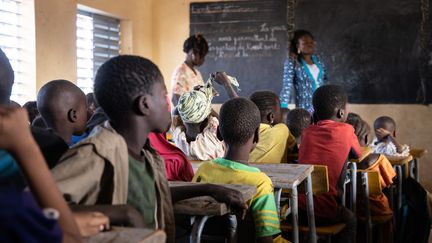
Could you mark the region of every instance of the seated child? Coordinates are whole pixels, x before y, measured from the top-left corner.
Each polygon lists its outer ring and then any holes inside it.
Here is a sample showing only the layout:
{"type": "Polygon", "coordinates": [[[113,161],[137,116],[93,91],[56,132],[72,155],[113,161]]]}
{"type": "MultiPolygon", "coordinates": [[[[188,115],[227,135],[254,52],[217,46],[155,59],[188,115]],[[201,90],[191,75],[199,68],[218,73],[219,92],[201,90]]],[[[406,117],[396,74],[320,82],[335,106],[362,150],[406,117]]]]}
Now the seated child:
{"type": "Polygon", "coordinates": [[[28,101],[30,102],[26,102],[23,106],[27,111],[29,116],[29,122],[31,125],[35,118],[39,116],[39,111],[37,109],[37,105],[36,101],[28,101]]]}
{"type": "MultiPolygon", "coordinates": [[[[224,142],[219,139],[216,132],[219,124],[218,118],[212,115],[211,116],[212,110],[211,103],[213,98],[214,92],[212,81],[209,81],[205,86],[197,88],[180,96],[177,107],[177,109],[183,124],[174,124],[173,140],[177,147],[183,151],[190,160],[209,160],[224,156],[226,148],[224,142]]],[[[213,81],[223,85],[232,98],[238,95],[233,90],[230,81],[224,73],[217,73],[213,81]]]]}
{"type": "Polygon", "coordinates": [[[270,91],[257,91],[250,96],[250,100],[259,108],[261,120],[260,129],[260,139],[257,144],[255,149],[251,152],[249,160],[251,162],[285,163],[287,162],[287,156],[293,149],[296,145],[295,139],[290,132],[288,128],[282,121],[280,102],[278,96],[274,93],[270,91]]]}
{"type": "Polygon", "coordinates": [[[95,112],[98,107],[97,101],[95,100],[94,95],[93,93],[88,93],[87,95],[86,93],[87,107],[87,116],[89,120],[91,117],[95,112]]]}
{"type": "MultiPolygon", "coordinates": [[[[302,141],[299,151],[299,164],[309,164],[324,165],[328,167],[329,188],[329,192],[314,197],[314,206],[316,221],[316,225],[328,225],[338,223],[345,223],[346,227],[337,236],[333,238],[335,242],[351,242],[355,239],[356,227],[356,221],[355,217],[351,211],[341,205],[341,199],[342,183],[345,179],[347,159],[350,156],[357,158],[361,156],[360,147],[352,126],[348,124],[344,123],[348,114],[346,107],[348,101],[346,93],[340,86],[332,85],[325,85],[318,88],[313,95],[313,107],[315,112],[315,116],[318,120],[315,125],[311,125],[302,132],[302,141]]],[[[307,222],[306,217],[306,201],[304,195],[299,195],[299,218],[300,222],[307,222]]]]}
{"type": "MultiPolygon", "coordinates": [[[[390,187],[393,183],[393,180],[396,174],[390,162],[384,155],[372,153],[366,157],[357,165],[359,169],[373,171],[377,171],[379,174],[381,188],[385,189],[390,187]]],[[[361,147],[368,146],[368,139],[370,131],[370,126],[358,115],[354,113],[349,113],[346,122],[354,127],[355,133],[358,138],[361,147]]],[[[381,195],[369,195],[369,204],[371,216],[380,216],[393,215],[393,212],[390,206],[388,199],[384,193],[379,194],[381,195]]],[[[390,219],[384,226],[381,231],[384,238],[382,242],[392,242],[392,222],[390,219]]],[[[365,211],[361,208],[363,204],[361,200],[357,211],[359,215],[364,215],[365,211]]]]}
{"type": "Polygon", "coordinates": [[[296,139],[297,145],[301,145],[301,135],[304,129],[306,129],[311,123],[312,125],[312,119],[311,114],[306,110],[301,108],[297,108],[290,111],[287,116],[285,122],[289,129],[289,130],[296,139]]]}
{"type": "Polygon", "coordinates": [[[386,116],[381,116],[375,120],[374,125],[375,134],[376,136],[372,142],[371,147],[375,153],[380,153],[386,155],[386,156],[405,157],[409,156],[410,151],[409,146],[404,144],[400,144],[396,139],[396,124],[394,120],[390,117],[386,116]]]}
{"type": "MultiPolygon", "coordinates": [[[[254,103],[244,98],[235,98],[224,103],[220,112],[220,124],[219,128],[221,135],[226,143],[228,149],[224,158],[218,158],[211,161],[204,162],[198,169],[194,177],[194,181],[227,184],[236,184],[257,185],[257,193],[248,203],[252,215],[255,226],[255,235],[258,242],[272,242],[272,237],[280,233],[279,222],[279,218],[277,213],[273,191],[273,186],[269,177],[257,168],[249,165],[249,152],[254,149],[258,140],[260,123],[261,119],[260,113],[254,103]]],[[[245,240],[252,234],[244,235],[239,234],[238,242],[256,242],[245,240]]]]}
{"type": "Polygon", "coordinates": [[[147,227],[164,230],[167,234],[167,242],[174,242],[175,238],[174,217],[172,203],[192,197],[210,195],[219,201],[229,203],[234,210],[245,210],[244,200],[237,191],[214,185],[207,185],[169,187],[165,172],[164,161],[148,143],[148,136],[150,132],[159,133],[165,132],[171,121],[170,112],[168,111],[167,92],[162,75],[156,65],[149,60],[141,57],[125,55],[115,57],[104,63],[98,70],[94,84],[94,93],[99,104],[106,113],[109,120],[93,129],[90,135],[72,148],[64,155],[61,163],[53,169],[53,174],[62,193],[68,196],[69,200],[76,203],[85,205],[104,204],[127,204],[137,209],[141,214],[147,227]]]}
{"type": "Polygon", "coordinates": [[[47,83],[39,90],[37,98],[37,107],[42,117],[49,129],[51,129],[64,140],[67,144],[71,144],[73,135],[80,135],[84,132],[87,119],[87,106],[85,94],[74,84],[66,80],[55,80],[47,83]]]}

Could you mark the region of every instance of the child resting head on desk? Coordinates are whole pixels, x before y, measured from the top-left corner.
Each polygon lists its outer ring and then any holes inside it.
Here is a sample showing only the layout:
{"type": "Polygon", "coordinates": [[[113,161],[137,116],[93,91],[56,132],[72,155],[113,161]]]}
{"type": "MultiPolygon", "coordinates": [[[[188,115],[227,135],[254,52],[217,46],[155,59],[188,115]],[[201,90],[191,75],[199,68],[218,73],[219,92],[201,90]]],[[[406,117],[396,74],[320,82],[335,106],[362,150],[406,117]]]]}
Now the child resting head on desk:
{"type": "Polygon", "coordinates": [[[282,121],[282,117],[279,97],[274,93],[270,91],[256,91],[250,96],[250,100],[257,106],[260,112],[260,118],[261,122],[259,131],[260,135],[260,140],[257,144],[255,149],[251,152],[249,160],[251,162],[287,163],[288,153],[292,152],[296,144],[295,138],[293,137],[288,128],[282,121]]]}
{"type": "MultiPolygon", "coordinates": [[[[352,242],[356,232],[356,221],[355,217],[351,211],[341,205],[341,199],[342,183],[346,177],[346,164],[349,157],[357,158],[361,156],[360,147],[352,126],[346,123],[348,98],[342,87],[334,85],[326,85],[318,88],[313,95],[314,116],[318,121],[304,130],[302,134],[302,143],[299,149],[299,164],[309,164],[324,165],[328,167],[329,188],[329,192],[314,196],[314,204],[316,223],[317,226],[341,223],[345,223],[346,227],[334,238],[335,242],[352,242]]],[[[305,195],[299,194],[299,221],[303,223],[307,222],[306,213],[306,199],[305,195]]]]}
{"type": "Polygon", "coordinates": [[[376,119],[374,123],[374,130],[376,136],[372,142],[371,147],[375,153],[381,153],[387,156],[400,157],[408,157],[410,153],[409,146],[404,144],[399,143],[396,139],[396,124],[394,120],[390,117],[386,116],[381,116],[376,119]]]}
{"type": "MultiPolygon", "coordinates": [[[[279,219],[276,208],[272,182],[268,176],[255,167],[249,166],[248,162],[250,153],[255,147],[259,139],[259,128],[261,120],[260,112],[254,103],[244,98],[235,98],[224,103],[220,112],[220,122],[219,131],[227,146],[227,152],[224,158],[218,158],[212,161],[204,162],[198,169],[194,177],[194,181],[199,182],[204,182],[228,184],[236,184],[257,185],[257,194],[248,202],[253,220],[245,220],[249,223],[240,224],[239,229],[239,242],[255,242],[255,237],[258,242],[271,242],[273,237],[280,233],[280,228],[279,219]],[[250,234],[252,230],[256,234],[250,234]],[[255,227],[251,229],[253,223],[255,227]]],[[[249,213],[247,219],[251,219],[249,213]]]]}

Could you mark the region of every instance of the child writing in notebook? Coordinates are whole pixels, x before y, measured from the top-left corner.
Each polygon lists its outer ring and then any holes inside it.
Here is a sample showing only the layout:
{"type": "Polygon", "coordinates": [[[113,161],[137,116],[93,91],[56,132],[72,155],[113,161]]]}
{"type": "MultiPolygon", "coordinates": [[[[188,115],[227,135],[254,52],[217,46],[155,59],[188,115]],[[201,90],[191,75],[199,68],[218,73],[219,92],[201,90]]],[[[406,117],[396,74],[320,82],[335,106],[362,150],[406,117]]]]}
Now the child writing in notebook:
{"type": "MultiPolygon", "coordinates": [[[[302,136],[302,142],[299,151],[299,164],[310,164],[323,165],[328,166],[329,192],[314,197],[314,206],[316,221],[316,225],[326,225],[340,223],[345,223],[346,227],[334,238],[335,242],[351,242],[355,239],[356,227],[356,220],[354,214],[348,209],[341,205],[341,187],[346,175],[346,166],[348,157],[357,158],[361,156],[360,147],[352,126],[348,124],[344,123],[348,114],[346,106],[348,101],[346,93],[340,86],[332,85],[326,85],[318,88],[313,95],[312,100],[315,116],[318,120],[316,124],[310,126],[303,131],[302,136]]],[[[306,222],[306,201],[304,195],[299,195],[299,218],[300,222],[306,222]]]]}
{"type": "Polygon", "coordinates": [[[250,155],[250,162],[286,163],[288,153],[291,152],[296,145],[295,139],[290,132],[288,128],[282,121],[282,117],[279,98],[276,94],[270,91],[256,91],[250,96],[250,100],[259,108],[261,120],[260,129],[260,139],[255,148],[250,155]]]}
{"type": "Polygon", "coordinates": [[[273,192],[273,186],[269,177],[263,173],[257,168],[249,165],[249,154],[255,147],[259,139],[259,128],[261,120],[260,112],[254,103],[244,98],[235,98],[224,103],[220,112],[220,124],[219,129],[220,133],[227,145],[227,152],[224,158],[217,158],[212,161],[204,162],[199,168],[194,177],[194,181],[199,182],[204,182],[228,184],[238,184],[253,185],[257,186],[257,193],[248,203],[252,214],[255,227],[247,232],[239,232],[239,242],[272,242],[273,237],[280,233],[279,220],[276,208],[273,192]],[[253,231],[255,234],[248,233],[253,231]]]}

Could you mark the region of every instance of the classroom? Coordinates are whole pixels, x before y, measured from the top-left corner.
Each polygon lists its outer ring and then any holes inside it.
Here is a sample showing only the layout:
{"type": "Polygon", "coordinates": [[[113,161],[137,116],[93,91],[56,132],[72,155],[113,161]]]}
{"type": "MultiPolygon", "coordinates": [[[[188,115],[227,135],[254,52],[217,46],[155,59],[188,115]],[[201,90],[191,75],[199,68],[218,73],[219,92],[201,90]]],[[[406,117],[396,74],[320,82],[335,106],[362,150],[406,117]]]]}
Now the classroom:
{"type": "Polygon", "coordinates": [[[430,242],[431,211],[432,187],[432,118],[432,0],[363,1],[279,0],[0,0],[0,46],[9,61],[0,61],[0,203],[6,210],[0,210],[0,242],[174,242],[424,242],[430,242]],[[343,137],[342,130],[324,137],[313,134],[314,127],[327,126],[330,119],[349,127],[350,138],[336,145],[329,145],[326,151],[346,151],[339,168],[325,162],[326,153],[315,155],[314,145],[343,137]],[[301,129],[307,133],[295,137],[288,121],[293,108],[305,108],[311,127],[301,129]],[[26,112],[4,105],[13,101],[22,107],[27,101],[35,101],[43,128],[33,122],[30,131],[26,112]],[[191,68],[188,75],[202,75],[201,83],[174,83],[173,78],[182,66],[191,68]],[[422,192],[421,211],[414,211],[406,202],[415,190],[422,192]],[[308,93],[295,94],[304,87],[292,80],[299,73],[313,80],[308,93]],[[329,200],[337,206],[335,223],[324,223],[329,200]],[[379,150],[381,136],[397,150],[393,156],[379,150]],[[9,94],[3,87],[8,79],[8,65],[12,67],[15,81],[9,94]],[[15,216],[7,213],[7,208],[29,198],[32,205],[19,205],[15,216]],[[85,45],[98,38],[97,27],[100,35],[113,35],[99,46],[85,45]],[[320,120],[319,110],[335,104],[331,116],[320,120]],[[258,154],[278,140],[284,140],[284,147],[275,147],[265,155],[258,154]],[[321,200],[314,194],[321,189],[333,197],[321,200]],[[302,56],[301,45],[313,49],[306,60],[302,56]],[[101,109],[88,116],[91,100],[101,109]],[[377,210],[375,203],[384,197],[386,209],[377,210]],[[96,51],[109,55],[96,64],[96,51]],[[278,216],[267,215],[258,219],[250,216],[270,212],[278,216]],[[375,161],[375,166],[364,166],[366,158],[375,161]],[[33,219],[27,218],[26,209],[36,213],[33,219]],[[9,185],[19,185],[20,192],[11,191],[9,185]],[[282,157],[275,160],[274,152],[283,150],[282,157]],[[381,211],[382,221],[376,222],[376,211],[381,211]],[[42,225],[43,235],[31,229],[42,225]],[[274,137],[263,135],[266,131],[274,130],[274,137]],[[414,233],[412,221],[421,224],[414,233]],[[84,103],[76,101],[89,93],[84,103]],[[307,96],[305,106],[298,100],[307,96]],[[78,109],[66,110],[73,103],[78,109]],[[338,190],[343,180],[344,193],[338,190]],[[378,192],[370,184],[377,182],[378,192]],[[358,213],[366,207],[366,216],[358,213]],[[291,51],[296,34],[295,51],[291,51]],[[149,190],[144,183],[153,183],[149,190]],[[245,213],[244,221],[237,215],[245,213]],[[56,116],[65,111],[64,117],[56,116]]]}

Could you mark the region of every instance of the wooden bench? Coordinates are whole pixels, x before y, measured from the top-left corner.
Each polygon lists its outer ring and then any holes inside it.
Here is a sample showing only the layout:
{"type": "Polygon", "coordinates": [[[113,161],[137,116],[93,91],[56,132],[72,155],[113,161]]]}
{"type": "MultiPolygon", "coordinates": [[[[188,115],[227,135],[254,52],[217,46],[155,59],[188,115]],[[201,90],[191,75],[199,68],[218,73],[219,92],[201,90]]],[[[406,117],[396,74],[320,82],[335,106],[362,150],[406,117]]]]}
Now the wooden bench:
{"type": "Polygon", "coordinates": [[[166,234],[161,230],[155,230],[143,228],[134,228],[116,227],[112,227],[111,230],[105,232],[101,232],[95,235],[88,237],[83,238],[83,242],[88,243],[104,243],[108,242],[113,243],[158,243],[165,242],[166,238],[166,234]]]}

